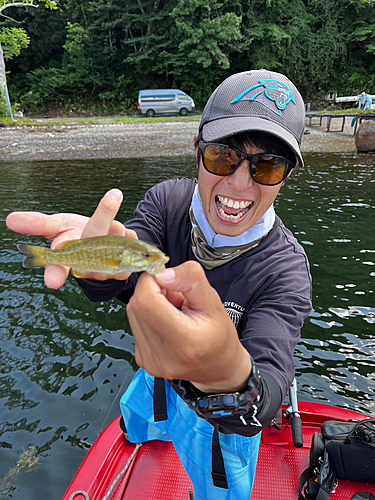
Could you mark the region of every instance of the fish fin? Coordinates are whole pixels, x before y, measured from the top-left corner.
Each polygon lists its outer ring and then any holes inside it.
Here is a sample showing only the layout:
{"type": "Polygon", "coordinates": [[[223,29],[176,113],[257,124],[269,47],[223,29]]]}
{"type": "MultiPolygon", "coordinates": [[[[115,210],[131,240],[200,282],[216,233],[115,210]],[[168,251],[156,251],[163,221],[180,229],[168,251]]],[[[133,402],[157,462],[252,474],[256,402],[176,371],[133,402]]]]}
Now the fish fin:
{"type": "Polygon", "coordinates": [[[41,267],[47,264],[46,260],[46,256],[50,250],[48,248],[31,245],[19,244],[18,243],[17,247],[20,252],[26,256],[25,260],[24,260],[22,265],[26,268],[41,267]]]}
{"type": "Polygon", "coordinates": [[[81,278],[86,275],[89,274],[89,271],[78,269],[72,269],[71,271],[73,276],[77,278],[81,278]]]}
{"type": "Polygon", "coordinates": [[[63,250],[68,248],[77,244],[77,242],[79,242],[82,240],[69,240],[62,243],[58,246],[57,250],[63,250]]]}
{"type": "Polygon", "coordinates": [[[119,271],[119,261],[118,259],[114,259],[106,258],[107,259],[103,259],[103,264],[110,267],[112,270],[116,272],[118,269],[119,271]]]}
{"type": "MultiPolygon", "coordinates": [[[[118,272],[119,266],[119,261],[115,259],[111,259],[107,258],[108,259],[103,259],[103,264],[111,269],[112,273],[109,270],[105,271],[99,271],[107,274],[114,274],[118,272]]],[[[81,278],[86,275],[94,271],[90,271],[78,268],[70,270],[75,278],[81,278]]]]}

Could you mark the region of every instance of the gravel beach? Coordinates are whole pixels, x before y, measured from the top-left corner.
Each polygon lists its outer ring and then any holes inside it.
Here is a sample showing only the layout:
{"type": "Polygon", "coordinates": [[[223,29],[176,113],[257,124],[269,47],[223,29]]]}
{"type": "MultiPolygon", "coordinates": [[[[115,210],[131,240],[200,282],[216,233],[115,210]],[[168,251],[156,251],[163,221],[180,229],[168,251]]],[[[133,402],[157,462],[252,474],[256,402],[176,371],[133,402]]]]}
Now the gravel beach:
{"type": "MultiPolygon", "coordinates": [[[[197,133],[199,121],[181,121],[168,122],[153,122],[111,123],[85,124],[73,123],[66,125],[48,125],[28,127],[24,126],[6,127],[0,129],[0,153],[2,162],[62,160],[97,159],[174,156],[194,154],[193,139],[197,133]]],[[[307,134],[303,136],[302,147],[302,152],[356,152],[353,129],[347,124],[343,132],[340,131],[341,121],[337,119],[337,124],[332,124],[332,131],[326,132],[326,124],[309,126],[307,119],[307,134]]]]}

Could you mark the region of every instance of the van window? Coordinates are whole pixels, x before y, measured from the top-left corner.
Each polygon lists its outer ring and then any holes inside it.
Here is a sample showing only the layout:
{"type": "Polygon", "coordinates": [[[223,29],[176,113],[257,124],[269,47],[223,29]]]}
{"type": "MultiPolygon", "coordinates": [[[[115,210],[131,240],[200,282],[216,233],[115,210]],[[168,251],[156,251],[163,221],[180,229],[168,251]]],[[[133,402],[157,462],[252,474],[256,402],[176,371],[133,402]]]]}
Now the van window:
{"type": "Polygon", "coordinates": [[[181,100],[190,100],[190,98],[185,94],[178,94],[178,98],[181,100]]]}
{"type": "Polygon", "coordinates": [[[172,101],[175,99],[175,95],[173,94],[164,94],[162,95],[147,95],[141,96],[141,102],[161,101],[165,102],[166,101],[172,101]]]}

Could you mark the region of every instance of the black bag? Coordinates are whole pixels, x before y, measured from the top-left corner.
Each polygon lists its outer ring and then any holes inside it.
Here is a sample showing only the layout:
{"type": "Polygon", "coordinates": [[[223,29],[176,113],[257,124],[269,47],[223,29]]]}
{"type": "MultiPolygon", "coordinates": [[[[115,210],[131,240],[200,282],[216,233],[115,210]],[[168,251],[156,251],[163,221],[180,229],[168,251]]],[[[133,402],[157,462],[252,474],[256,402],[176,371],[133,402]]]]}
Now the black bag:
{"type": "Polygon", "coordinates": [[[337,479],[342,479],[361,482],[375,482],[375,419],[368,419],[361,421],[348,422],[332,421],[326,421],[321,428],[321,433],[314,433],[310,454],[310,467],[302,473],[300,483],[300,499],[317,500],[329,500],[337,484],[337,479]],[[302,491],[307,482],[304,497],[302,491]]]}

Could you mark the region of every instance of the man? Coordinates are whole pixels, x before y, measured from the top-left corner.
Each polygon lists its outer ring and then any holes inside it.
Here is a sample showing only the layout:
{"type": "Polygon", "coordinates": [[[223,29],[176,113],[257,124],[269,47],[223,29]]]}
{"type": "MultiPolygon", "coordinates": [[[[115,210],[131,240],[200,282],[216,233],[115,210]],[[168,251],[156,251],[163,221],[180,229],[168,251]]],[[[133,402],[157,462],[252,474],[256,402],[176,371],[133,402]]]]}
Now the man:
{"type": "MultiPolygon", "coordinates": [[[[263,70],[233,74],[215,90],[205,107],[196,140],[199,179],[174,179],[157,185],[148,192],[125,227],[114,220],[123,197],[118,190],[111,190],[101,201],[91,219],[73,214],[46,215],[31,213],[13,213],[7,219],[8,228],[22,233],[39,234],[53,240],[53,248],[69,239],[109,234],[128,235],[155,244],[170,256],[169,267],[153,277],[146,273],[111,276],[91,274],[78,282],[90,300],[101,301],[116,297],[127,305],[127,312],[136,344],[136,360],[140,368],[121,401],[124,429],[132,443],[156,439],[172,441],[194,485],[196,500],[250,498],[255,475],[261,430],[273,420],[294,377],[293,353],[304,321],[311,309],[311,280],[307,258],[302,248],[274,213],[273,202],[297,163],[303,165],[300,147],[305,121],[304,103],[295,86],[284,75],[263,70]]],[[[46,285],[56,288],[64,283],[69,270],[50,265],[46,270],[46,285]]]]}
{"type": "Polygon", "coordinates": [[[367,94],[366,92],[362,92],[358,97],[358,108],[360,109],[367,110],[371,110],[372,106],[372,99],[371,95],[367,94]]]}

